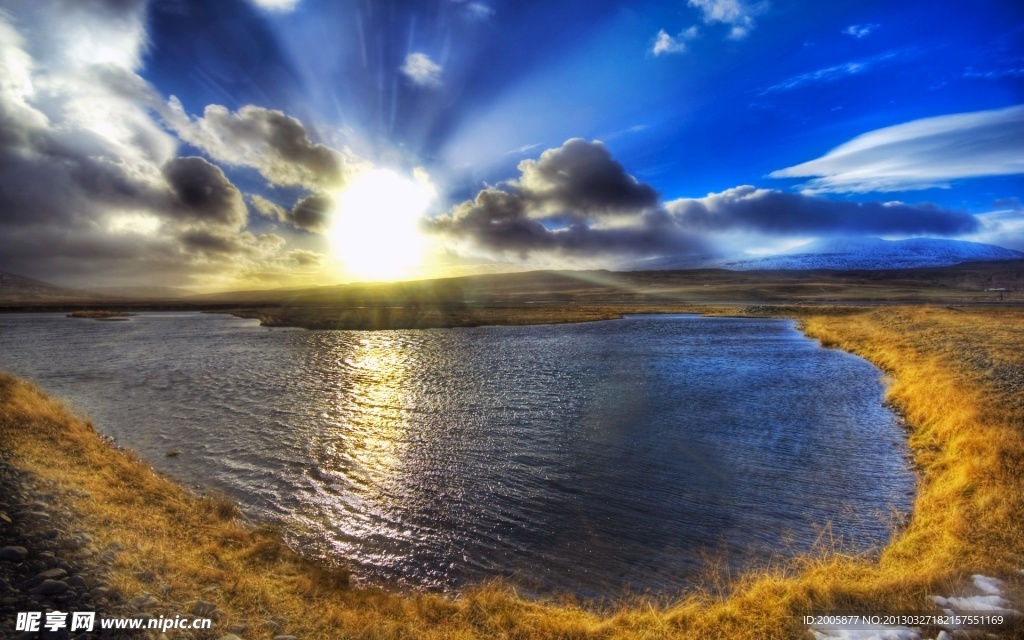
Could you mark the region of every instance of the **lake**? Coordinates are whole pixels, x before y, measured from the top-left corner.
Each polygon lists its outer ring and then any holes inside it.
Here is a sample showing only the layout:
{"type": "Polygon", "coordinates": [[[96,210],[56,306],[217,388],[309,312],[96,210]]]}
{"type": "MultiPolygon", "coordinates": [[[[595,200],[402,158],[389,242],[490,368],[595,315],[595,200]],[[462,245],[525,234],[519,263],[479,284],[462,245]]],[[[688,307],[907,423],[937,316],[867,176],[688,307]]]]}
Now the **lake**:
{"type": "Polygon", "coordinates": [[[803,336],[791,321],[660,315],[586,324],[365,332],[261,328],[256,322],[223,315],[146,312],[121,323],[71,319],[56,314],[0,315],[0,369],[31,379],[94,420],[97,428],[184,484],[227,492],[254,518],[281,523],[287,536],[309,555],[347,559],[359,581],[449,591],[500,575],[529,593],[571,592],[587,598],[618,595],[625,589],[672,594],[695,584],[711,556],[738,568],[809,550],[820,537],[841,539],[848,551],[880,548],[911,505],[916,484],[898,417],[884,406],[882,372],[856,356],[823,347],[803,336]]]}

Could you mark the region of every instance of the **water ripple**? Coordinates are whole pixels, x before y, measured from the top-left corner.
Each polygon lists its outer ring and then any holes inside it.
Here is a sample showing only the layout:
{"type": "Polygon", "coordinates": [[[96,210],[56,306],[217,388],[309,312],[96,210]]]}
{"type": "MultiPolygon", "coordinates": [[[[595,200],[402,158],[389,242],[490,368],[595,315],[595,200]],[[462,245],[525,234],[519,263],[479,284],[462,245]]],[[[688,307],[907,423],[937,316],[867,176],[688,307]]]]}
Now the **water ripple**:
{"type": "Polygon", "coordinates": [[[884,543],[896,513],[908,510],[914,486],[897,420],[884,406],[880,372],[857,357],[816,346],[785,321],[655,316],[580,325],[374,332],[269,330],[238,318],[192,314],[143,314],[125,323],[93,323],[42,314],[0,317],[0,367],[37,381],[91,415],[99,427],[180,480],[225,491],[258,516],[280,521],[293,539],[314,554],[341,554],[364,580],[452,590],[490,577],[505,576],[528,590],[570,591],[585,596],[619,593],[624,588],[674,592],[693,583],[707,553],[724,554],[734,566],[807,550],[827,525],[855,551],[884,543]]]}

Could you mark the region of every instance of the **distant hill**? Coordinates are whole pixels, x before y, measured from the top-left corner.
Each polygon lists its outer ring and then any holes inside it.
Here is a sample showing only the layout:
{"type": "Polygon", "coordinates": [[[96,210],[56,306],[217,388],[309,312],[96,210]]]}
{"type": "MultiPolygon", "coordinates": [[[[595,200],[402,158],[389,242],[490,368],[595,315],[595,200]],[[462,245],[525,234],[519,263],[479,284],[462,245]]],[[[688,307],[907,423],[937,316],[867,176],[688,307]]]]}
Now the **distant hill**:
{"type": "Polygon", "coordinates": [[[14,304],[31,303],[55,303],[67,301],[81,301],[104,300],[108,297],[93,293],[54,285],[44,282],[0,271],[0,303],[14,304]]]}
{"type": "Polygon", "coordinates": [[[708,268],[719,268],[737,271],[766,270],[881,270],[947,266],[970,262],[1017,260],[1024,258],[1024,253],[988,244],[954,240],[923,238],[892,241],[860,237],[817,240],[776,255],[756,257],[744,256],[725,257],[721,256],[694,257],[690,256],[666,257],[634,262],[622,266],[625,271],[708,268]]]}
{"type": "Polygon", "coordinates": [[[189,296],[195,296],[196,292],[192,290],[178,287],[158,286],[106,286],[104,287],[90,287],[84,291],[103,296],[109,296],[135,300],[172,300],[189,296]]]}

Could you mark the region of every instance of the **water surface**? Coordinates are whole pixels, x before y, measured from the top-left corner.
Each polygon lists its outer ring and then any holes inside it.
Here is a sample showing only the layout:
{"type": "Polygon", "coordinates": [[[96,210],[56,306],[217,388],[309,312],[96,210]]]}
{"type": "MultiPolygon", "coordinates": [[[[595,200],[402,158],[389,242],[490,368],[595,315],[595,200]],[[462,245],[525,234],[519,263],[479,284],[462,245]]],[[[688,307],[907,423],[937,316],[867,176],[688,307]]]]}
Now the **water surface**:
{"type": "Polygon", "coordinates": [[[364,332],[266,329],[228,315],[142,314],[127,322],[109,323],[37,314],[0,316],[0,368],[29,378],[90,416],[98,428],[183,482],[225,491],[258,517],[276,520],[310,553],[348,558],[361,580],[452,590],[493,576],[505,576],[531,591],[570,591],[591,598],[625,589],[674,592],[692,585],[709,552],[740,566],[807,550],[826,529],[858,550],[884,545],[895,515],[909,509],[914,483],[898,421],[884,406],[880,371],[852,354],[822,348],[799,333],[791,321],[638,315],[617,321],[570,325],[364,332]]]}

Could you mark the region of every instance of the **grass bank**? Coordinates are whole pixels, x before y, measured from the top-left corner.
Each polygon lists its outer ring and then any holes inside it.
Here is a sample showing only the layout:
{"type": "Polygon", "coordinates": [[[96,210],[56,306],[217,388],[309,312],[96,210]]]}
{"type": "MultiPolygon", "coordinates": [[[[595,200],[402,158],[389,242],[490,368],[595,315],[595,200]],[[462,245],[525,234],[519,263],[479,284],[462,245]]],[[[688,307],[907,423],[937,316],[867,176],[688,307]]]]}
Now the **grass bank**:
{"type": "Polygon", "coordinates": [[[196,600],[213,600],[221,612],[213,638],[233,624],[246,624],[245,639],[268,638],[280,632],[303,638],[519,638],[795,638],[807,636],[795,613],[839,609],[877,612],[928,609],[928,594],[952,594],[975,572],[1001,577],[1016,589],[1024,562],[1024,318],[1021,310],[963,310],[940,308],[813,309],[781,308],[747,310],[797,317],[807,335],[862,356],[878,365],[893,379],[888,398],[907,418],[911,451],[920,476],[913,516],[885,550],[873,555],[847,555],[837,547],[738,576],[721,575],[718,589],[682,594],[672,602],[632,600],[600,612],[570,602],[533,602],[498,584],[484,586],[454,598],[428,594],[401,595],[378,590],[349,588],[346,572],[309,562],[282,545],[276,532],[244,524],[230,502],[197,496],[159,475],[128,452],[111,447],[90,425],[24,382],[0,375],[0,445],[16,465],[57,483],[82,520],[74,525],[94,536],[97,545],[119,544],[111,585],[130,598],[152,589],[152,577],[163,585],[166,602],[181,603],[164,615],[186,614],[196,600]]]}

